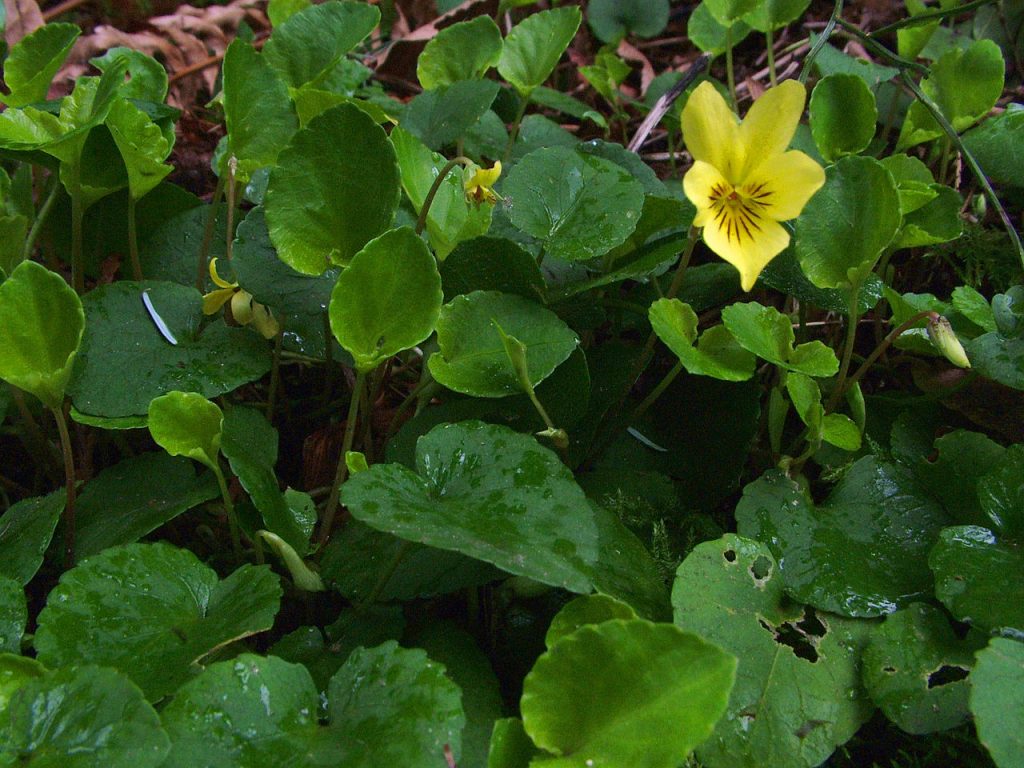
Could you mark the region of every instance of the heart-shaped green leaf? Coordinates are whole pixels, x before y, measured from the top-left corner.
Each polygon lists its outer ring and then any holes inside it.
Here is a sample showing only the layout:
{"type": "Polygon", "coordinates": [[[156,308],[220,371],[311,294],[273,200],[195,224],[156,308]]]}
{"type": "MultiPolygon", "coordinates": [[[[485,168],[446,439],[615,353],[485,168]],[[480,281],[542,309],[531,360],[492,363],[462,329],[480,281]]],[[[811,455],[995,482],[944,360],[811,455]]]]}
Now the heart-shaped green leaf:
{"type": "MultiPolygon", "coordinates": [[[[296,89],[308,83],[318,83],[329,76],[344,56],[367,36],[380,21],[380,11],[376,6],[358,2],[331,0],[318,5],[312,5],[290,16],[284,23],[276,27],[263,49],[268,62],[280,72],[289,87],[296,89]]],[[[357,146],[344,144],[334,144],[336,148],[357,146]]]]}
{"type": "Polygon", "coordinates": [[[497,66],[502,77],[516,88],[521,95],[526,95],[535,88],[543,84],[551,73],[576,33],[582,19],[580,9],[574,5],[530,14],[512,29],[507,36],[497,66]]]}
{"type": "Polygon", "coordinates": [[[65,489],[43,496],[24,499],[10,506],[0,519],[0,575],[16,580],[24,585],[28,584],[41,566],[66,501],[65,489]]]}
{"type": "Polygon", "coordinates": [[[499,84],[490,80],[464,80],[421,93],[408,102],[403,113],[402,126],[405,130],[418,138],[431,150],[438,150],[463,138],[488,110],[499,90],[499,84]]]}
{"type": "Polygon", "coordinates": [[[385,133],[365,112],[350,104],[343,104],[322,113],[294,135],[288,147],[280,153],[277,164],[271,173],[265,198],[265,215],[271,238],[281,259],[299,272],[318,276],[332,264],[345,265],[369,241],[390,227],[400,196],[400,176],[394,150],[385,133]]]}
{"type": "Polygon", "coordinates": [[[295,516],[279,486],[274,470],[278,455],[278,433],[258,410],[237,405],[224,415],[221,449],[242,486],[263,518],[264,527],[282,538],[300,555],[305,555],[309,547],[308,536],[295,516]]]}
{"type": "Polygon", "coordinates": [[[105,124],[112,136],[125,167],[130,195],[137,200],[150,192],[173,170],[172,166],[164,163],[171,150],[171,146],[158,125],[127,99],[120,99],[113,104],[107,116],[105,124]]]}
{"type": "Polygon", "coordinates": [[[199,504],[219,496],[219,488],[213,475],[204,471],[197,476],[194,465],[188,459],[173,457],[167,453],[153,451],[130,457],[102,471],[87,483],[76,502],[76,555],[79,559],[96,554],[111,546],[133,543],[160,526],[199,504]]]}
{"type": "MultiPolygon", "coordinates": [[[[228,142],[225,158],[234,156],[238,161],[236,178],[243,182],[249,179],[253,171],[261,167],[272,166],[299,126],[297,117],[285,84],[280,75],[268,61],[268,56],[262,55],[246,42],[236,39],[228,47],[223,62],[223,103],[228,142]]],[[[221,168],[222,175],[228,168],[221,168]]]]}
{"type": "Polygon", "coordinates": [[[443,299],[441,280],[435,260],[422,239],[409,227],[389,231],[370,242],[352,258],[350,265],[342,272],[332,293],[329,312],[332,332],[342,346],[352,355],[358,370],[367,373],[398,352],[414,347],[432,334],[438,319],[443,299]]]}
{"type": "MultiPolygon", "coordinates": [[[[953,47],[942,55],[933,65],[929,76],[922,81],[921,88],[936,104],[955,130],[962,132],[987,114],[997,102],[1003,90],[1005,65],[999,46],[989,38],[973,41],[967,48],[953,47]]],[[[943,132],[923,103],[916,101],[911,104],[901,130],[897,148],[902,149],[942,136],[943,132]]]]}
{"type": "Polygon", "coordinates": [[[672,595],[676,625],[697,633],[740,659],[735,683],[726,712],[709,740],[697,748],[697,759],[708,768],[723,768],[741,765],[770,765],[774,768],[805,768],[822,764],[837,746],[849,739],[870,716],[873,708],[860,691],[860,656],[870,625],[816,612],[786,599],[775,560],[766,546],[730,533],[718,540],[699,544],[679,567],[672,595]]]}
{"type": "Polygon", "coordinates": [[[755,8],[743,17],[743,21],[755,30],[762,32],[767,32],[787,25],[799,18],[804,14],[810,4],[810,0],[759,0],[755,8]]]}
{"type": "Polygon", "coordinates": [[[731,30],[731,41],[733,46],[737,45],[751,33],[751,27],[742,20],[738,20],[733,23],[730,30],[719,22],[711,13],[706,2],[700,2],[689,17],[687,25],[687,34],[695,46],[704,52],[716,56],[725,52],[730,35],[726,33],[731,30]]]}
{"type": "Polygon", "coordinates": [[[724,325],[741,346],[760,357],[787,370],[803,373],[809,376],[823,377],[832,376],[838,371],[839,363],[835,353],[820,341],[813,341],[794,346],[795,336],[790,319],[772,307],[752,302],[733,304],[723,309],[722,314],[724,325]]]}
{"type": "Polygon", "coordinates": [[[697,315],[690,306],[676,299],[659,299],[652,304],[648,313],[652,328],[661,340],[678,358],[689,373],[708,376],[729,381],[743,381],[753,376],[756,362],[754,355],[739,345],[725,326],[713,326],[697,339],[697,315]]]}
{"type": "Polygon", "coordinates": [[[646,765],[667,768],[683,763],[695,746],[706,739],[725,710],[735,676],[736,658],[717,647],[670,624],[654,624],[646,621],[617,619],[583,627],[558,641],[538,659],[524,681],[521,708],[525,730],[537,745],[559,756],[532,760],[531,766],[557,768],[587,765],[646,765]],[[577,682],[586,679],[587,694],[581,697],[577,682]]]}
{"type": "Polygon", "coordinates": [[[593,510],[559,458],[532,438],[502,427],[472,421],[438,426],[417,442],[417,473],[396,464],[376,465],[351,477],[342,488],[342,499],[356,519],[405,539],[455,551],[489,562],[510,572],[583,594],[595,588],[624,600],[645,613],[659,613],[659,588],[651,585],[650,560],[639,543],[603,510],[593,510]]]}
{"type": "Polygon", "coordinates": [[[445,744],[458,756],[464,718],[458,687],[445,677],[443,667],[430,661],[421,649],[400,649],[393,640],[373,649],[357,648],[330,681],[327,696],[328,724],[320,725],[321,704],[316,686],[305,667],[276,658],[244,654],[233,660],[215,664],[181,688],[162,716],[173,745],[169,762],[176,765],[200,764],[214,768],[260,768],[274,763],[299,768],[334,765],[370,768],[386,764],[398,766],[427,766],[443,760],[445,744]]]}
{"type": "Polygon", "coordinates": [[[512,201],[511,220],[516,227],[541,241],[549,255],[570,261],[585,260],[601,256],[622,243],[637,227],[644,205],[644,187],[628,171],[611,161],[564,147],[551,147],[533,151],[514,166],[501,192],[512,201]]]}
{"type": "Polygon", "coordinates": [[[874,135],[878,115],[874,95],[863,79],[853,74],[832,74],[820,80],[813,90],[809,104],[810,124],[814,141],[825,160],[831,162],[843,156],[858,153],[867,147],[874,135]]]}
{"type": "Polygon", "coordinates": [[[644,38],[656,37],[666,26],[669,18],[669,0],[592,0],[587,7],[587,21],[596,36],[605,43],[616,43],[631,33],[644,38]]]}
{"type": "Polygon", "coordinates": [[[845,157],[827,169],[825,185],[811,198],[796,222],[795,251],[801,266],[808,278],[819,288],[838,288],[861,284],[874,267],[883,249],[891,242],[901,223],[900,203],[896,185],[889,171],[876,160],[865,157],[845,157]]]}
{"type": "Polygon", "coordinates": [[[788,592],[802,602],[847,616],[870,617],[882,615],[930,594],[931,576],[924,561],[946,519],[944,511],[904,468],[865,456],[850,468],[823,503],[817,506],[810,502],[797,484],[774,469],[746,487],[736,513],[739,533],[769,544],[780,564],[780,574],[788,592]],[[871,557],[864,557],[864,542],[870,542],[871,557]]]}
{"type": "Polygon", "coordinates": [[[518,378],[505,349],[499,328],[525,345],[530,383],[535,386],[545,379],[556,367],[567,359],[579,343],[577,335],[555,314],[536,303],[520,297],[492,291],[477,291],[457,297],[443,307],[437,324],[439,352],[431,356],[428,362],[431,373],[438,382],[452,390],[477,397],[500,397],[522,393],[518,378]]]}
{"type": "Polygon", "coordinates": [[[262,377],[270,368],[270,350],[261,336],[247,328],[229,327],[219,319],[198,332],[203,317],[201,295],[193,288],[172,283],[122,281],[93,290],[82,299],[88,322],[69,391],[78,411],[95,416],[116,417],[147,414],[150,401],[171,391],[191,389],[211,398],[262,377]],[[148,297],[152,313],[145,306],[143,295],[148,297]],[[170,338],[161,331],[158,321],[163,323],[170,338]]]}
{"type": "Polygon", "coordinates": [[[497,64],[501,55],[503,44],[499,28],[488,14],[482,14],[471,20],[455,23],[443,28],[429,41],[417,60],[417,77],[421,86],[427,91],[461,81],[481,78],[489,69],[497,64]]]}
{"type": "Polygon", "coordinates": [[[265,566],[244,566],[223,580],[189,551],[161,543],[128,545],[110,548],[64,573],[39,616],[35,644],[40,662],[52,667],[73,664],[85,659],[126,672],[146,693],[153,701],[173,692],[196,672],[196,663],[215,649],[270,627],[277,612],[281,593],[278,577],[265,566]]]}
{"type": "Polygon", "coordinates": [[[20,40],[11,49],[4,63],[4,82],[11,93],[0,95],[0,100],[9,107],[23,107],[33,103],[45,101],[52,79],[70,52],[75,41],[82,32],[75,24],[54,23],[42,26],[20,40]]]}
{"type": "Polygon", "coordinates": [[[35,262],[25,261],[20,264],[0,286],[0,378],[36,396],[50,409],[60,407],[72,372],[73,364],[81,343],[85,325],[85,317],[81,302],[76,294],[61,277],[35,262]]]}
{"type": "Polygon", "coordinates": [[[0,710],[0,765],[62,766],[68,768],[156,768],[163,764],[169,750],[169,741],[157,714],[136,685],[116,670],[92,666],[75,666],[27,679],[12,693],[6,709],[0,710]]]}
{"type": "MultiPolygon", "coordinates": [[[[452,250],[461,241],[481,235],[489,229],[493,208],[489,205],[474,206],[468,202],[462,174],[451,170],[436,192],[427,214],[426,231],[434,251],[439,259],[445,259],[452,250]]],[[[401,171],[402,185],[415,211],[420,211],[438,174],[447,164],[447,160],[442,156],[429,150],[420,140],[400,127],[395,127],[390,136],[401,171]]]]}
{"type": "Polygon", "coordinates": [[[977,654],[977,665],[971,675],[970,709],[974,716],[978,738],[988,749],[998,768],[1012,768],[1019,763],[1020,756],[1024,751],[1024,709],[1020,705],[1021,692],[1024,688],[1024,644],[1013,639],[997,637],[992,639],[988,647],[977,654]]]}
{"type": "Polygon", "coordinates": [[[915,603],[886,617],[885,622],[872,636],[864,652],[864,684],[873,700],[894,723],[910,734],[924,734],[956,727],[969,718],[967,676],[974,664],[974,654],[985,641],[972,634],[962,640],[955,635],[944,613],[939,609],[923,603],[915,603]]]}
{"type": "Polygon", "coordinates": [[[148,426],[154,441],[172,456],[185,456],[201,463],[218,472],[223,415],[219,406],[196,393],[175,391],[153,399],[148,410],[148,426]]]}

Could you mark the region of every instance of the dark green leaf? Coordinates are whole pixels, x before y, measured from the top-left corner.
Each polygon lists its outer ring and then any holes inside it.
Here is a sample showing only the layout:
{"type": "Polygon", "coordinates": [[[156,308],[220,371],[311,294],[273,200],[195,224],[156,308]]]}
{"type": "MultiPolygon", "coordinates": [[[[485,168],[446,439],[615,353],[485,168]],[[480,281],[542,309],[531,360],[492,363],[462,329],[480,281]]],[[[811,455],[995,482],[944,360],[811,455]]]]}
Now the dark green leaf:
{"type": "Polygon", "coordinates": [[[417,60],[417,77],[421,86],[426,90],[454,84],[459,81],[481,78],[489,69],[497,64],[501,54],[503,43],[500,30],[488,14],[482,14],[468,21],[458,22],[442,29],[429,41],[417,60]]]}
{"type": "Polygon", "coordinates": [[[1024,708],[1021,693],[1024,689],[1024,644],[1008,638],[995,638],[977,655],[977,665],[971,676],[970,708],[974,716],[978,738],[988,749],[998,768],[1013,768],[1024,753],[1024,708]]]}
{"type": "Polygon", "coordinates": [[[24,585],[29,583],[40,567],[65,504],[65,490],[61,489],[46,496],[24,499],[10,506],[0,519],[0,575],[16,580],[24,585]]]}

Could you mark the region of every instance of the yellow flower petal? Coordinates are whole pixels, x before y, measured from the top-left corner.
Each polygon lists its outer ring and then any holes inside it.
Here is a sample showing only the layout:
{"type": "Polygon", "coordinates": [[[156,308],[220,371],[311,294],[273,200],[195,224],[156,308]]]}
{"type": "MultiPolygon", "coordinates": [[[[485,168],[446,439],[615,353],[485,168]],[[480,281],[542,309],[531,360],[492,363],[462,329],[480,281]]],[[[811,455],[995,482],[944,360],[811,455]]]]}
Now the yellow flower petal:
{"type": "Polygon", "coordinates": [[[717,168],[726,178],[735,183],[739,181],[737,174],[741,171],[745,158],[744,147],[739,140],[739,128],[736,117],[722,97],[710,82],[705,81],[694,90],[683,109],[681,121],[684,140],[693,159],[706,162],[717,168]]]}
{"type": "Polygon", "coordinates": [[[252,324],[261,335],[268,340],[276,337],[280,330],[279,324],[271,312],[266,306],[256,302],[252,302],[251,306],[252,312],[252,324]]]}
{"type": "Polygon", "coordinates": [[[230,283],[221,278],[216,267],[217,258],[212,258],[209,263],[209,273],[212,280],[219,288],[238,288],[238,283],[230,283]]]}
{"type": "Polygon", "coordinates": [[[802,115],[806,97],[806,91],[804,85],[794,80],[787,80],[775,87],[767,90],[751,107],[739,128],[739,139],[744,149],[745,164],[739,173],[739,179],[745,179],[761,163],[786,150],[791,142],[802,115]]]}
{"type": "Polygon", "coordinates": [[[698,227],[705,226],[711,219],[714,212],[711,207],[715,188],[728,183],[719,171],[709,163],[697,160],[683,178],[683,188],[687,197],[698,210],[692,224],[698,227]]]}
{"type": "Polygon", "coordinates": [[[203,303],[202,310],[204,314],[211,315],[217,312],[227,301],[231,299],[235,293],[235,288],[231,287],[225,287],[211,292],[203,296],[203,303]]]}
{"type": "Polygon", "coordinates": [[[477,204],[485,201],[491,204],[497,203],[497,196],[492,187],[499,179],[502,169],[501,162],[497,161],[491,169],[476,168],[470,177],[464,181],[464,188],[468,197],[477,204]]]}
{"type": "Polygon", "coordinates": [[[733,226],[720,226],[716,221],[704,227],[703,234],[705,242],[712,251],[739,270],[743,291],[751,291],[759,274],[770,261],[788,246],[790,239],[789,233],[778,223],[770,219],[762,218],[756,221],[758,228],[754,237],[748,236],[743,230],[733,226]]]}
{"type": "Polygon", "coordinates": [[[244,326],[250,323],[253,319],[252,304],[253,302],[251,294],[243,290],[238,290],[231,300],[231,312],[233,317],[238,324],[244,326]]]}
{"type": "Polygon", "coordinates": [[[761,199],[767,204],[763,211],[765,216],[778,221],[786,221],[797,217],[808,201],[825,183],[825,172],[817,162],[801,151],[793,150],[769,158],[759,166],[740,188],[741,193],[750,194],[754,189],[761,188],[769,193],[761,199]]]}

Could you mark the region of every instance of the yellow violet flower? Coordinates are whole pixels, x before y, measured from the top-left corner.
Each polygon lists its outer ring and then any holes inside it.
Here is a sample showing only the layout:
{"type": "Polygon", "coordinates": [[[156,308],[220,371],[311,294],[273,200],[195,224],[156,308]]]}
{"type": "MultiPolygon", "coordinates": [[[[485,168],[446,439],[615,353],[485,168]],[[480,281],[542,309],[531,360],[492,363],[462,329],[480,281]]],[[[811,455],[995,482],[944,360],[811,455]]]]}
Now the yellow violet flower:
{"type": "Polygon", "coordinates": [[[756,100],[741,123],[712,84],[704,82],[694,90],[682,112],[683,136],[694,163],[683,179],[684,191],[697,210],[693,225],[703,228],[703,239],[710,249],[739,270],[743,290],[750,291],[763,268],[790,243],[790,235],[780,223],[797,217],[812,195],[824,184],[825,174],[820,165],[802,151],[787,150],[802,116],[806,95],[803,84],[790,79],[767,91],[756,100]]]}
{"type": "Polygon", "coordinates": [[[483,202],[493,205],[498,201],[498,195],[493,190],[493,185],[497,183],[501,173],[502,166],[499,160],[489,169],[474,167],[467,169],[467,177],[463,184],[468,198],[477,205],[483,202]]]}
{"type": "Polygon", "coordinates": [[[231,315],[238,324],[244,326],[252,324],[265,339],[272,339],[280,332],[280,326],[267,307],[255,301],[251,294],[241,289],[237,282],[230,283],[221,278],[216,267],[217,258],[213,258],[208,265],[211,279],[218,288],[203,296],[203,314],[210,315],[215,313],[229,300],[231,315]]]}

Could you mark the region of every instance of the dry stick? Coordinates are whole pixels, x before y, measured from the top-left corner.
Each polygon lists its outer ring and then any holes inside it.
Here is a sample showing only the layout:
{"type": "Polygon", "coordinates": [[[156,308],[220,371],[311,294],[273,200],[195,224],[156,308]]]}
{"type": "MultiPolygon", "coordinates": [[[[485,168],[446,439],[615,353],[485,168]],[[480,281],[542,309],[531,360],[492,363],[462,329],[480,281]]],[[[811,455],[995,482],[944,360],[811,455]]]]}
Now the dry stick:
{"type": "Polygon", "coordinates": [[[627,149],[633,152],[637,152],[653,129],[670,109],[672,105],[686,89],[707,67],[712,58],[707,54],[701,54],[691,65],[681,79],[657,100],[649,113],[639,126],[627,149]]]}
{"type": "Polygon", "coordinates": [[[63,14],[71,11],[87,3],[89,0],[64,0],[64,1],[42,12],[42,17],[45,22],[49,22],[53,19],[63,14]]]}

